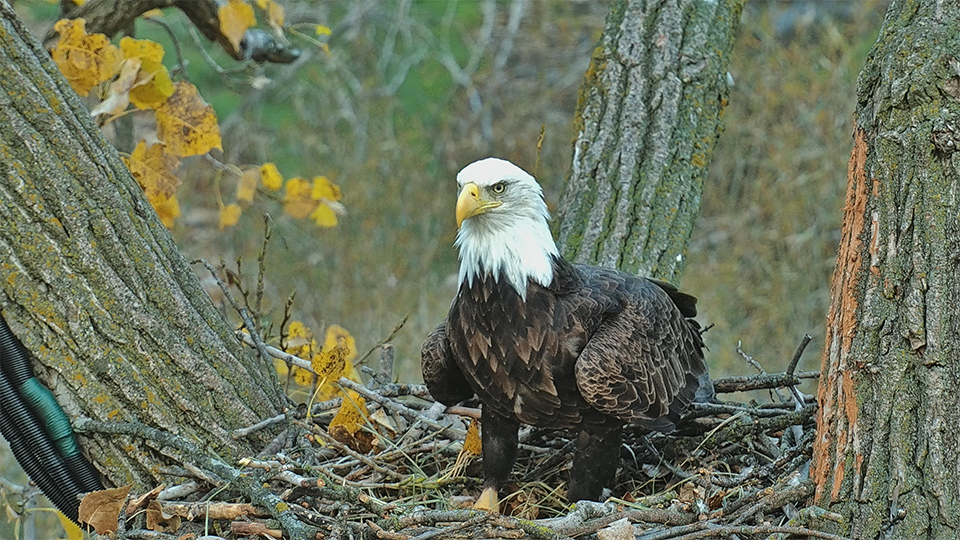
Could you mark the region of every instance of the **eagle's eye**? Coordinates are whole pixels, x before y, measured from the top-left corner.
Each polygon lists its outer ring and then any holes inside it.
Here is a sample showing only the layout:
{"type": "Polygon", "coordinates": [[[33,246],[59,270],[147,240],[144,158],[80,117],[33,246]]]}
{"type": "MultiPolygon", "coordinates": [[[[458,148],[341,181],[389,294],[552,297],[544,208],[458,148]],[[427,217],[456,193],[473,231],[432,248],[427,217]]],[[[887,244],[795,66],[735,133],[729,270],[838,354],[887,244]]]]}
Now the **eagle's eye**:
{"type": "Polygon", "coordinates": [[[493,193],[497,194],[501,194],[505,192],[506,186],[505,182],[501,181],[493,185],[492,188],[493,193]]]}

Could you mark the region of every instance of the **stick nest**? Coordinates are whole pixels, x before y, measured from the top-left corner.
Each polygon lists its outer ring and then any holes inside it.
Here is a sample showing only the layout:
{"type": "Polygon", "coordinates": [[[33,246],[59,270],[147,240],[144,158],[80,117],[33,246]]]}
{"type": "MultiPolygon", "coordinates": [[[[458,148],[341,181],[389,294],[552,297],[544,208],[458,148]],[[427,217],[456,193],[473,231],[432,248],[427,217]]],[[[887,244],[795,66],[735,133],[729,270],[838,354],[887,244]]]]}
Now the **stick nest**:
{"type": "MultiPolygon", "coordinates": [[[[576,433],[523,427],[511,482],[501,490],[500,515],[471,509],[480,491],[482,475],[475,421],[480,415],[475,403],[449,408],[434,402],[424,386],[393,383],[393,346],[382,345],[379,371],[363,366],[370,379],[364,385],[343,377],[338,380],[342,397],[284,413],[233,433],[238,439],[265,428],[279,434],[260,454],[230,465],[176,436],[141,425],[78,421],[77,431],[99,431],[149,439],[180,464],[162,472],[178,479],[177,485],[138,496],[120,513],[119,538],[174,540],[195,537],[211,538],[363,539],[401,540],[506,538],[511,539],[598,538],[602,540],[732,538],[843,538],[824,530],[837,529],[840,516],[808,504],[816,489],[808,477],[815,429],[816,400],[798,390],[802,380],[820,375],[795,371],[810,337],[805,335],[784,373],[768,373],[738,346],[738,352],[759,374],[713,380],[717,398],[709,403],[693,403],[673,433],[649,433],[628,426],[624,431],[617,482],[608,501],[567,504],[565,493],[576,433]],[[368,414],[352,426],[337,414],[362,397],[368,414]],[[743,401],[719,399],[733,394],[743,401]]],[[[313,372],[311,363],[265,344],[248,312],[259,312],[260,285],[255,306],[241,307],[211,264],[198,260],[207,267],[244,323],[237,337],[256,350],[265,363],[277,359],[313,372]]],[[[263,252],[271,233],[267,221],[263,252]]]]}
{"type": "MultiPolygon", "coordinates": [[[[432,400],[424,386],[390,383],[394,349],[388,345],[382,348],[381,368],[364,386],[341,377],[339,385],[364,397],[370,414],[361,430],[348,437],[329,426],[343,402],[343,398],[314,405],[308,416],[304,407],[236,432],[236,438],[266,428],[280,433],[260,455],[231,465],[206,457],[189,463],[193,450],[163,434],[163,444],[180,449],[185,462],[164,472],[187,481],[149,496],[125,509],[131,520],[121,524],[120,538],[173,540],[189,533],[238,538],[306,538],[421,540],[432,538],[599,538],[603,539],[788,538],[842,538],[822,530],[833,528],[840,517],[807,504],[815,489],[808,476],[814,432],[815,401],[796,389],[802,378],[814,378],[816,373],[794,373],[796,360],[787,372],[715,379],[716,401],[692,405],[674,433],[646,433],[637,428],[625,428],[617,483],[608,502],[567,504],[564,497],[574,446],[574,433],[528,427],[521,430],[519,454],[510,484],[501,491],[501,515],[471,509],[482,482],[481,460],[464,441],[479,410],[467,405],[448,409],[432,400]],[[759,396],[745,403],[718,399],[731,393],[759,396]],[[169,521],[149,519],[148,505],[169,521]]],[[[148,439],[162,436],[132,427],[130,431],[148,439]]],[[[87,421],[82,429],[98,432],[106,427],[87,421]]]]}

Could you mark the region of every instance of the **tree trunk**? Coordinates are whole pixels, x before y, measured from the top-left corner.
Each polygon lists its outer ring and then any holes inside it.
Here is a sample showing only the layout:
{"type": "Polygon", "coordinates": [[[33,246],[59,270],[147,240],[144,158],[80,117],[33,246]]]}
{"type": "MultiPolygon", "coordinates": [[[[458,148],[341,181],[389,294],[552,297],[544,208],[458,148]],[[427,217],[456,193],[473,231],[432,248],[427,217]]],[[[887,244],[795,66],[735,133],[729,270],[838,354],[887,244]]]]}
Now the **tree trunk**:
{"type": "Polygon", "coordinates": [[[677,281],[683,269],[683,257],[700,206],[702,189],[713,149],[722,129],[722,113],[728,97],[727,68],[743,4],[743,0],[615,0],[580,91],[572,168],[565,182],[559,206],[559,241],[565,257],[572,261],[604,265],[639,274],[677,281]]]}
{"type": "Polygon", "coordinates": [[[960,532],[960,391],[960,313],[956,304],[960,294],[960,223],[957,197],[960,188],[960,4],[935,0],[895,0],[891,5],[879,36],[859,80],[854,148],[850,160],[840,248],[833,283],[819,393],[818,436],[815,446],[813,475],[818,503],[844,515],[843,534],[858,539],[891,538],[956,538],[960,532]]]}
{"type": "MultiPolygon", "coordinates": [[[[13,331],[33,355],[36,374],[54,393],[69,417],[84,416],[107,421],[136,421],[183,436],[228,458],[260,450],[270,436],[269,432],[234,441],[229,432],[278,413],[286,402],[271,367],[241,347],[230,327],[213,305],[115,150],[104,139],[89,114],[51,60],[4,0],[0,2],[0,311],[13,331]]],[[[161,449],[141,440],[99,435],[81,437],[81,445],[100,471],[114,484],[154,485],[158,480],[158,467],[166,463],[161,449]]]]}

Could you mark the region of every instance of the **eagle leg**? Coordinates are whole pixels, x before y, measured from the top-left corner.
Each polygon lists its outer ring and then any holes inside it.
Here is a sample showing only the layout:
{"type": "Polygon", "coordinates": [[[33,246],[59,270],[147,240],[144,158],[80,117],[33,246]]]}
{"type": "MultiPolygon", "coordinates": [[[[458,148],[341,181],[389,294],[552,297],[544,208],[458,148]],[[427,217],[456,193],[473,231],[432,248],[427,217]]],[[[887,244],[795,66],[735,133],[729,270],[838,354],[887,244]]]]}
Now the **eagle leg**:
{"type": "Polygon", "coordinates": [[[622,431],[622,425],[614,428],[587,427],[581,431],[577,440],[577,446],[570,474],[568,501],[575,502],[581,500],[600,500],[605,488],[612,488],[615,482],[618,465],[622,431]]]}
{"type": "Polygon", "coordinates": [[[484,490],[478,504],[483,505],[479,508],[498,512],[497,495],[499,490],[505,483],[517,458],[519,422],[497,415],[484,406],[481,413],[481,429],[484,483],[484,490]]]}

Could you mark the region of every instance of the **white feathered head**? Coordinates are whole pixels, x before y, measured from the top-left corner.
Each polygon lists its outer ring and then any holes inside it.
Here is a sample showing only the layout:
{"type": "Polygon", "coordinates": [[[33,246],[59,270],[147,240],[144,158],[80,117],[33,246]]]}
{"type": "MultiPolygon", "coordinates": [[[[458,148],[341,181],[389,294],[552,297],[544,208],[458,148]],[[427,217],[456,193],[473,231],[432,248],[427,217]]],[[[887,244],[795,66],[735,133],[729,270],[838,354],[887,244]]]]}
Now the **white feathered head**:
{"type": "Polygon", "coordinates": [[[530,174],[508,161],[495,158],[488,158],[469,164],[457,174],[457,181],[460,192],[456,208],[456,219],[459,230],[456,242],[460,256],[459,282],[472,285],[474,278],[482,274],[491,274],[496,280],[505,279],[525,300],[528,279],[547,287],[553,279],[553,259],[559,255],[548,225],[549,212],[543,198],[542,188],[530,174]]]}

